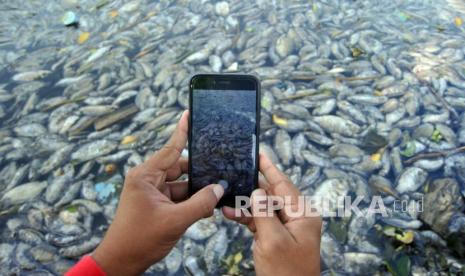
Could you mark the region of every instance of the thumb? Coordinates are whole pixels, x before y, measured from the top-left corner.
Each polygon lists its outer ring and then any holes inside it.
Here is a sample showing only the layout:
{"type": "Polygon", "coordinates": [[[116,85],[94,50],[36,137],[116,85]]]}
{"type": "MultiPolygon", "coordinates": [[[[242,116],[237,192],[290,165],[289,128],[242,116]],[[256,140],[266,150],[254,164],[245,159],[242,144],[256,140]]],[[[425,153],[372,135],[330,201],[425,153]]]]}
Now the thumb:
{"type": "Polygon", "coordinates": [[[197,192],[188,199],[180,203],[176,204],[176,208],[179,213],[179,217],[183,222],[185,227],[188,227],[200,219],[208,217],[212,215],[215,207],[223,195],[224,194],[224,190],[222,186],[218,184],[212,184],[205,187],[197,192]]]}

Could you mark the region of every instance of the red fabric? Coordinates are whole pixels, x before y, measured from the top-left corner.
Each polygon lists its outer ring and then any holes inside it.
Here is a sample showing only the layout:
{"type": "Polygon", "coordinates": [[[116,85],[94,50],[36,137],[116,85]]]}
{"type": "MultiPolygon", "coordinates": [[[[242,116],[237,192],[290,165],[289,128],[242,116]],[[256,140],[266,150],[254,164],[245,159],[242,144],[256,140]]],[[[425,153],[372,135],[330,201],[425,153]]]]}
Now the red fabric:
{"type": "Polygon", "coordinates": [[[86,255],[76,264],[65,273],[65,276],[106,276],[106,274],[99,266],[95,261],[90,255],[86,255]]]}

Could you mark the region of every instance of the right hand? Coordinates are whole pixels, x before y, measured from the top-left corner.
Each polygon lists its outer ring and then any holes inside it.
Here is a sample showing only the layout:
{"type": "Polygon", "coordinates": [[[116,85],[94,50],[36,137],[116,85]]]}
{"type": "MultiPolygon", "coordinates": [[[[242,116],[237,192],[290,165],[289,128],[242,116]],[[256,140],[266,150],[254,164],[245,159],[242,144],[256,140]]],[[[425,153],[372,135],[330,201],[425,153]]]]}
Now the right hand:
{"type": "Polygon", "coordinates": [[[260,181],[260,188],[252,192],[251,205],[253,217],[247,217],[241,211],[241,216],[237,217],[234,209],[230,207],[223,207],[224,216],[245,225],[254,233],[253,255],[256,275],[320,275],[320,245],[322,221],[320,215],[308,216],[291,216],[285,205],[279,212],[273,212],[271,216],[258,216],[258,200],[262,200],[265,195],[270,195],[282,197],[288,196],[292,199],[287,207],[295,211],[298,207],[297,202],[300,192],[291,182],[266,156],[260,154],[260,171],[267,181],[260,181]]]}

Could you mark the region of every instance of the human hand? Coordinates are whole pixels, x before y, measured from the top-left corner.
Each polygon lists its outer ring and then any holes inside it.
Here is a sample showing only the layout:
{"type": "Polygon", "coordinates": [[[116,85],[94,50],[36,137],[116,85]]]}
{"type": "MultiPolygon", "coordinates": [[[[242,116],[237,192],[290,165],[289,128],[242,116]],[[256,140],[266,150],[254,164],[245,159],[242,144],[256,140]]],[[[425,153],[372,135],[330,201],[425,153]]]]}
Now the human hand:
{"type": "Polygon", "coordinates": [[[188,120],[188,112],[184,112],[172,136],[165,146],[157,152],[147,161],[132,169],[127,173],[119,204],[114,219],[103,240],[93,254],[93,258],[108,275],[140,275],[151,265],[166,256],[189,226],[200,219],[211,216],[217,203],[222,196],[224,191],[221,185],[211,185],[207,186],[186,200],[188,193],[188,186],[187,181],[176,181],[182,174],[187,172],[188,165],[187,160],[180,157],[187,140],[188,120]]]}
{"type": "Polygon", "coordinates": [[[320,217],[317,213],[310,211],[314,216],[305,216],[304,212],[298,215],[298,198],[301,194],[298,190],[282,172],[278,170],[266,156],[260,154],[260,170],[266,179],[260,182],[261,188],[253,191],[251,201],[252,217],[247,217],[242,212],[240,216],[236,216],[236,210],[230,207],[223,207],[224,216],[245,225],[254,233],[253,255],[256,275],[320,275],[320,239],[322,222],[320,217]],[[263,203],[259,202],[267,196],[289,197],[289,201],[284,201],[284,207],[278,212],[272,211],[270,216],[264,216],[263,203]],[[296,213],[291,215],[291,211],[296,213]]]}

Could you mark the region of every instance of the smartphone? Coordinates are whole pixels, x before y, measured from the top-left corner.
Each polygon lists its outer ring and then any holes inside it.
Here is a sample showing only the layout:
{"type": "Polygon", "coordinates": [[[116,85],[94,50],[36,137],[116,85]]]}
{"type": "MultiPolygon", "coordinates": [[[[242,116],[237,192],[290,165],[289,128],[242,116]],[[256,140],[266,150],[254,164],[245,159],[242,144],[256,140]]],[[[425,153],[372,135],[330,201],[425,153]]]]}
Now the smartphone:
{"type": "Polygon", "coordinates": [[[235,207],[235,196],[250,196],[252,192],[258,185],[258,165],[260,113],[260,84],[257,78],[251,75],[227,74],[200,74],[192,77],[190,81],[189,98],[189,124],[188,139],[189,161],[189,194],[191,195],[209,184],[221,184],[226,192],[216,207],[227,206],[235,207]]]}

